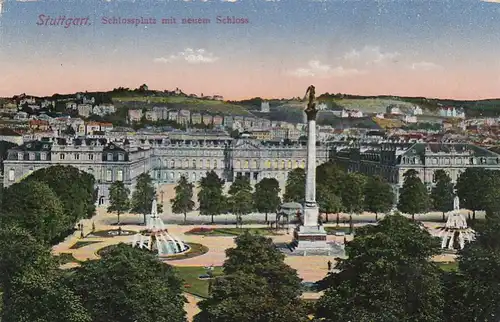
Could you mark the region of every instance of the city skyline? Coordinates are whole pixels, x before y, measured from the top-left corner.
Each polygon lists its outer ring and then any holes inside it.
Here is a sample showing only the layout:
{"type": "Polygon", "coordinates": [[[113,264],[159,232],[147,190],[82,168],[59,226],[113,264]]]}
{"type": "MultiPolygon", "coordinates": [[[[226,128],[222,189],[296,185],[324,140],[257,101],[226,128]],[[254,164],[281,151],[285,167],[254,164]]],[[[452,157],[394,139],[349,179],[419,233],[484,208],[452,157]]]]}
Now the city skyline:
{"type": "Polygon", "coordinates": [[[379,95],[419,96],[462,99],[479,99],[500,97],[500,59],[496,54],[500,49],[500,4],[480,0],[442,2],[428,1],[290,1],[241,0],[223,1],[74,1],[70,3],[53,0],[39,1],[13,1],[4,1],[0,18],[0,96],[11,96],[25,92],[40,96],[81,91],[106,91],[120,86],[134,88],[145,82],[150,88],[159,90],[180,88],[189,93],[223,96],[227,99],[242,99],[254,97],[275,98],[301,96],[309,84],[314,83],[318,92],[379,95]],[[138,19],[138,25],[112,24],[122,19],[138,19]],[[182,24],[182,18],[198,23],[182,24]]]}

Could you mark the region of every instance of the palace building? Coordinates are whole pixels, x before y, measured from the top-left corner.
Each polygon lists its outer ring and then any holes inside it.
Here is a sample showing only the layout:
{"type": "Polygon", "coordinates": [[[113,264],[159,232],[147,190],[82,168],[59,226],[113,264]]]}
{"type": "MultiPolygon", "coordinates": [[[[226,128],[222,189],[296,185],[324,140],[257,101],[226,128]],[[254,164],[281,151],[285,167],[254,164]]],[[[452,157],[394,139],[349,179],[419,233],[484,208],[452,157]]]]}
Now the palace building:
{"type": "MultiPolygon", "coordinates": [[[[4,188],[20,181],[32,172],[42,168],[57,165],[65,165],[72,166],[94,175],[99,192],[99,205],[108,203],[109,186],[115,181],[123,181],[128,188],[133,191],[138,175],[148,172],[157,184],[175,184],[183,175],[191,182],[196,183],[210,171],[214,171],[229,184],[240,174],[248,177],[253,185],[263,178],[276,178],[284,191],[288,172],[295,168],[304,168],[306,159],[306,143],[293,143],[265,142],[248,139],[231,139],[224,137],[222,138],[173,140],[164,138],[111,141],[106,139],[72,138],[54,138],[28,142],[22,145],[9,150],[7,158],[4,162],[4,188]]],[[[327,161],[330,153],[327,145],[318,143],[317,156],[318,165],[327,161]]]]}

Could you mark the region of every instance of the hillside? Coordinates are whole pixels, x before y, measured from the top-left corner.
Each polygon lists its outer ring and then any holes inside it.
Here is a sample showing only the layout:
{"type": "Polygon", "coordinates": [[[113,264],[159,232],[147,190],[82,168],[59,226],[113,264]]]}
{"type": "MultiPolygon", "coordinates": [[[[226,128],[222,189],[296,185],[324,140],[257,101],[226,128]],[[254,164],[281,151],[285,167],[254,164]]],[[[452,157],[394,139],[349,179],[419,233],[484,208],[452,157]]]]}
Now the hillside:
{"type": "Polygon", "coordinates": [[[180,109],[187,109],[193,112],[205,112],[215,114],[234,115],[251,116],[250,112],[242,106],[217,100],[202,99],[183,96],[168,96],[164,97],[148,96],[113,96],[112,99],[113,104],[118,108],[123,107],[131,107],[135,105],[145,108],[161,105],[166,105],[173,108],[180,109]]]}
{"type": "Polygon", "coordinates": [[[480,116],[500,116],[500,99],[468,100],[461,100],[415,97],[404,97],[383,95],[379,96],[363,96],[343,94],[332,94],[326,93],[319,96],[318,100],[326,103],[332,106],[338,106],[346,108],[357,109],[368,112],[382,112],[382,107],[392,104],[409,107],[412,105],[418,105],[424,110],[424,114],[431,115],[436,115],[440,106],[452,106],[464,109],[467,116],[473,117],[480,116]]]}
{"type": "MultiPolygon", "coordinates": [[[[301,122],[303,118],[303,110],[306,103],[297,99],[270,99],[270,113],[260,113],[260,105],[263,99],[259,97],[238,101],[224,101],[219,97],[208,98],[184,93],[179,89],[172,91],[165,90],[161,91],[147,89],[147,85],[143,84],[138,89],[132,89],[120,87],[111,91],[89,92],[79,92],[83,95],[95,98],[95,104],[112,103],[117,107],[118,114],[125,115],[127,110],[133,108],[151,108],[155,106],[166,106],[173,109],[185,109],[196,112],[215,114],[263,117],[275,121],[301,122]]],[[[469,117],[486,116],[500,116],[500,99],[491,99],[471,101],[417,97],[402,97],[385,95],[375,96],[366,96],[343,94],[333,94],[325,93],[318,96],[318,101],[326,103],[329,109],[345,108],[351,110],[360,110],[366,113],[374,113],[385,112],[388,105],[396,105],[404,112],[409,112],[412,106],[417,105],[423,109],[425,115],[421,118],[429,118],[429,122],[438,121],[433,118],[439,118],[438,112],[439,106],[451,106],[463,108],[469,117]]],[[[49,97],[39,97],[40,100],[47,99],[61,101],[56,104],[56,112],[64,113],[65,107],[65,102],[75,100],[77,93],[72,94],[55,94],[49,97]]],[[[338,123],[338,120],[333,120],[329,122],[338,123]]],[[[0,97],[0,106],[3,101],[0,97]]],[[[326,115],[326,119],[332,118],[326,115]]],[[[373,123],[370,119],[369,123],[373,123]]]]}

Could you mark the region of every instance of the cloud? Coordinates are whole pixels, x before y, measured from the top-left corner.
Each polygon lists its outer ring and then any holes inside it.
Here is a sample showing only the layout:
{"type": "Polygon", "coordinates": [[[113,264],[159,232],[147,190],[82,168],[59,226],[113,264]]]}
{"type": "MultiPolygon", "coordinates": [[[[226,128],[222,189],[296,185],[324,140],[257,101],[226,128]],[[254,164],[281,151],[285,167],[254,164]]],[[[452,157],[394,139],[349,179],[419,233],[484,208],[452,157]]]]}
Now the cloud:
{"type": "Polygon", "coordinates": [[[360,50],[353,49],[344,55],[344,59],[349,61],[364,62],[368,65],[371,64],[381,64],[388,61],[392,61],[400,55],[398,52],[382,52],[379,46],[366,46],[360,50]]]}
{"type": "Polygon", "coordinates": [[[168,63],[179,60],[185,60],[188,64],[193,64],[212,63],[218,60],[219,58],[214,56],[214,54],[208,52],[204,49],[196,49],[188,48],[183,51],[173,55],[167,57],[163,57],[155,58],[153,62],[160,63],[168,63]]]}
{"type": "Polygon", "coordinates": [[[426,71],[440,69],[443,67],[439,65],[431,62],[421,61],[422,62],[417,62],[410,65],[410,69],[415,70],[426,71]]]}
{"type": "Polygon", "coordinates": [[[297,69],[289,73],[293,76],[298,77],[320,77],[324,78],[333,77],[341,77],[357,75],[366,73],[357,69],[347,69],[341,66],[333,68],[329,65],[323,64],[317,60],[312,60],[308,62],[307,67],[297,69]]]}

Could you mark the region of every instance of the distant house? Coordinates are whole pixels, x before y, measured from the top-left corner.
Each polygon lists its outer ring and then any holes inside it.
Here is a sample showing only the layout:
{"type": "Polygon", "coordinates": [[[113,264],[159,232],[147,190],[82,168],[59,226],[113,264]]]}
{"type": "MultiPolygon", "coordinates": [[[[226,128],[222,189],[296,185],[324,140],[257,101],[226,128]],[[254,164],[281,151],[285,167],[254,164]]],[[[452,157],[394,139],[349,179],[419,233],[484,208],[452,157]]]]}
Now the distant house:
{"type": "Polygon", "coordinates": [[[191,114],[191,123],[194,124],[201,124],[202,122],[202,115],[199,113],[195,113],[191,114]]]}
{"type": "Polygon", "coordinates": [[[14,115],[14,119],[17,120],[24,120],[28,119],[28,113],[22,111],[18,112],[18,113],[14,115]]]}
{"type": "Polygon", "coordinates": [[[391,105],[386,108],[386,112],[387,114],[391,114],[396,115],[403,114],[398,106],[391,105]]]}
{"type": "Polygon", "coordinates": [[[92,113],[92,105],[90,104],[79,104],[77,107],[78,111],[78,115],[84,117],[89,117],[92,113]]]}
{"type": "Polygon", "coordinates": [[[406,123],[417,123],[417,117],[413,115],[403,115],[405,116],[401,119],[406,123]]]}
{"type": "Polygon", "coordinates": [[[112,114],[115,112],[115,108],[113,104],[100,104],[102,105],[97,105],[93,107],[93,109],[92,113],[96,115],[104,116],[105,115],[112,114]]]}
{"type": "Polygon", "coordinates": [[[95,99],[94,97],[88,98],[84,96],[82,100],[83,100],[83,104],[95,104],[95,99]]]}
{"type": "Polygon", "coordinates": [[[269,102],[262,101],[264,102],[261,103],[261,112],[264,113],[269,113],[270,111],[270,107],[269,102]]]}
{"type": "Polygon", "coordinates": [[[168,119],[169,121],[173,121],[177,122],[178,121],[179,113],[178,111],[169,111],[168,114],[168,119]]]}
{"type": "Polygon", "coordinates": [[[100,123],[98,122],[88,122],[86,123],[85,124],[85,130],[87,135],[91,135],[97,132],[101,131],[100,123]]]}
{"type": "Polygon", "coordinates": [[[363,117],[363,113],[359,110],[352,110],[348,111],[348,113],[349,117],[354,118],[359,118],[363,117]]]}
{"type": "Polygon", "coordinates": [[[218,115],[217,115],[213,117],[213,124],[217,126],[217,125],[221,125],[223,124],[224,118],[222,116],[218,115]]]}
{"type": "Polygon", "coordinates": [[[23,143],[23,136],[17,132],[9,128],[0,128],[0,141],[4,141],[13,143],[18,145],[22,145],[23,143]]]}
{"type": "Polygon", "coordinates": [[[454,107],[453,106],[450,106],[446,107],[441,107],[439,111],[441,117],[448,117],[465,118],[465,113],[463,109],[454,107]]]}
{"type": "Polygon", "coordinates": [[[209,125],[213,123],[213,116],[208,114],[204,114],[202,117],[202,121],[204,123],[202,124],[209,125]]]}
{"type": "Polygon", "coordinates": [[[413,116],[422,115],[423,113],[423,109],[418,106],[413,106],[411,109],[412,114],[413,116]]]}
{"type": "Polygon", "coordinates": [[[180,124],[188,124],[190,120],[191,114],[189,110],[184,110],[184,109],[179,111],[177,122],[180,124]]]}
{"type": "Polygon", "coordinates": [[[345,118],[349,117],[349,114],[347,110],[343,108],[339,109],[333,110],[330,112],[335,116],[341,118],[345,118]]]}
{"type": "Polygon", "coordinates": [[[145,116],[145,118],[149,121],[155,122],[158,121],[158,117],[156,112],[152,110],[148,111],[146,111],[145,116]]]}
{"type": "Polygon", "coordinates": [[[326,103],[320,103],[317,105],[317,109],[320,110],[327,110],[328,107],[326,103]]]}
{"type": "Polygon", "coordinates": [[[139,122],[141,119],[143,115],[142,110],[138,109],[132,109],[128,111],[128,117],[130,122],[139,122]]]}
{"type": "Polygon", "coordinates": [[[78,105],[77,104],[76,102],[67,102],[66,105],[66,109],[69,109],[76,110],[78,105]]]}
{"type": "Polygon", "coordinates": [[[29,126],[31,130],[36,131],[48,131],[50,126],[49,127],[49,122],[45,120],[30,120],[29,122],[29,126]]]}

